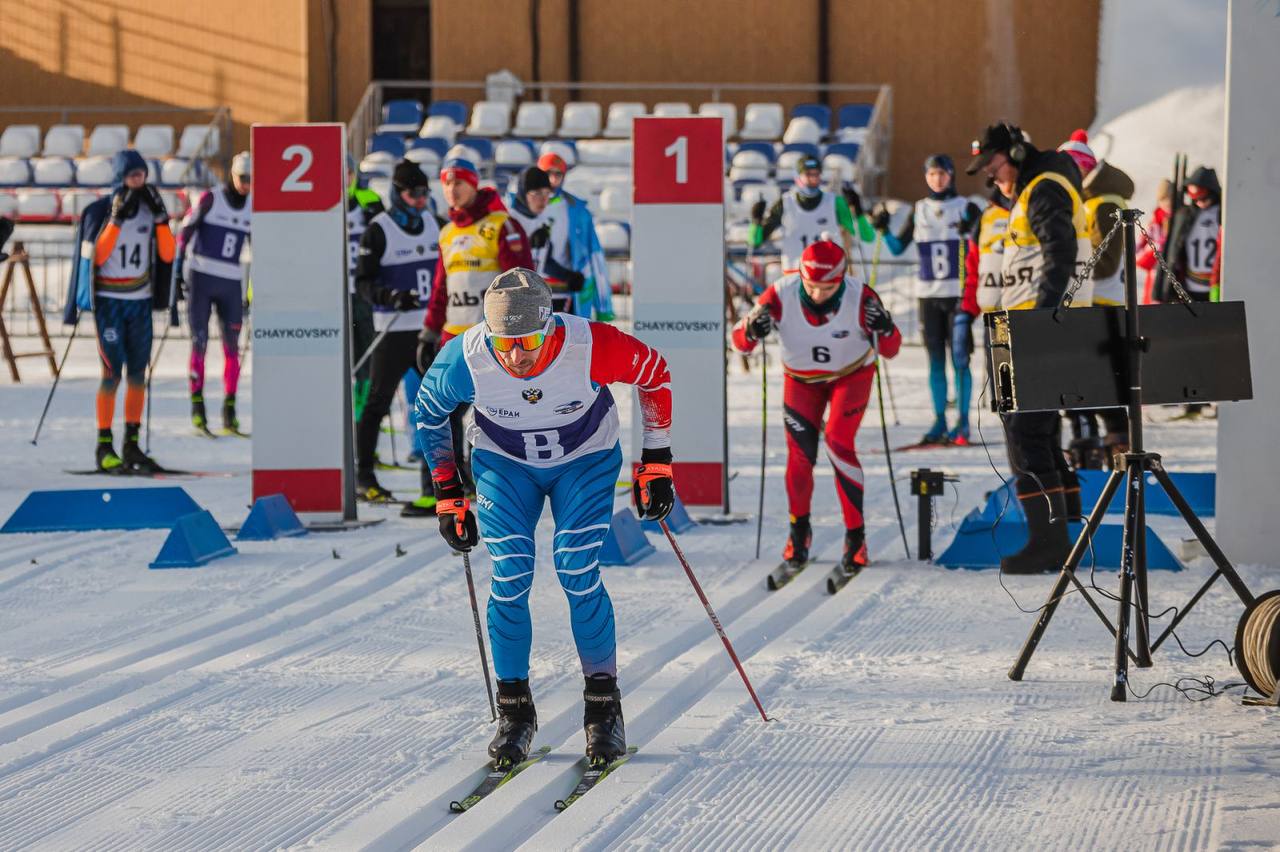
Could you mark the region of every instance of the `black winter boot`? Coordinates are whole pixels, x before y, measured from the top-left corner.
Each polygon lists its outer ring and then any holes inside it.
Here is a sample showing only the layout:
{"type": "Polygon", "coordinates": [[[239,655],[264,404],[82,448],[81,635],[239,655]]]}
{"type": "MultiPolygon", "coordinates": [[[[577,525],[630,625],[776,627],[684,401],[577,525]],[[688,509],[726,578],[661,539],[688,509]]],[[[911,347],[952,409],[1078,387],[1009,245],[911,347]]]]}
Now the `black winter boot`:
{"type": "Polygon", "coordinates": [[[123,472],[122,468],[123,462],[115,452],[113,446],[113,432],[109,429],[99,429],[95,456],[96,470],[115,473],[123,472]]]}
{"type": "Polygon", "coordinates": [[[1020,552],[1001,558],[1001,571],[1008,574],[1026,574],[1051,573],[1059,570],[1070,552],[1070,544],[1066,522],[1066,506],[1060,478],[1056,473],[1039,475],[1044,489],[1029,475],[1019,475],[1017,479],[1017,492],[1028,526],[1028,542],[1020,552]]]}
{"type": "Polygon", "coordinates": [[[586,756],[592,765],[606,764],[626,754],[627,750],[620,696],[615,677],[606,675],[594,675],[587,678],[584,693],[584,728],[586,739],[586,756]]]}
{"type": "Polygon", "coordinates": [[[860,528],[846,530],[843,555],[840,564],[841,569],[848,575],[855,575],[869,563],[866,545],[864,528],[860,528]]]}
{"type": "Polygon", "coordinates": [[[127,424],[126,426],[124,442],[122,446],[121,458],[125,467],[132,473],[152,474],[163,471],[160,465],[142,451],[139,445],[140,424],[127,424]]]}
{"type": "Polygon", "coordinates": [[[512,681],[498,681],[497,707],[498,715],[498,731],[488,747],[488,752],[495,766],[514,766],[527,758],[537,726],[536,712],[527,679],[512,681]]]}

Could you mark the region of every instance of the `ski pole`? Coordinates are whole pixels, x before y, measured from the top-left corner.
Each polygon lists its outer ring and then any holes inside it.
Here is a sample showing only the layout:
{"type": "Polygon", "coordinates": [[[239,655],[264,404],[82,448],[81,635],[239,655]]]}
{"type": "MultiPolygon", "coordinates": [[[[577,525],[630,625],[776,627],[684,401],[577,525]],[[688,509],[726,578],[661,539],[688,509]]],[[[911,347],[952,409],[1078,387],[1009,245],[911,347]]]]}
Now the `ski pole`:
{"type": "Polygon", "coordinates": [[[893,469],[890,443],[887,428],[883,394],[880,384],[880,366],[879,333],[873,333],[872,337],[873,347],[876,363],[876,381],[882,432],[889,478],[901,535],[907,560],[911,558],[893,469]]]}
{"type": "Polygon", "coordinates": [[[391,324],[388,327],[379,333],[362,355],[350,371],[353,378],[391,330],[391,324]]]}
{"type": "Polygon", "coordinates": [[[767,353],[765,341],[761,339],[761,362],[760,366],[762,393],[761,451],[760,466],[760,480],[755,558],[759,560],[760,556],[765,490],[766,457],[767,437],[767,402],[768,390],[767,367],[767,353]]]}
{"type": "Polygon", "coordinates": [[[705,609],[716,631],[721,639],[745,686],[764,721],[771,721],[757,696],[741,663],[726,633],[677,542],[664,520],[659,523],[705,609]]]}
{"type": "MultiPolygon", "coordinates": [[[[882,241],[882,236],[878,231],[873,251],[872,264],[868,287],[874,290],[878,279],[882,241]]],[[[888,368],[886,363],[884,370],[884,381],[888,388],[890,403],[896,426],[900,426],[900,421],[888,368]]],[[[877,349],[877,392],[880,393],[880,370],[877,349]]]]}
{"type": "Polygon", "coordinates": [[[43,408],[31,442],[32,446],[37,446],[38,438],[58,384],[72,345],[78,331],[79,318],[74,324],[63,353],[52,385],[43,408]]]}
{"type": "Polygon", "coordinates": [[[174,326],[166,325],[154,357],[148,367],[146,379],[146,401],[145,452],[150,454],[150,433],[152,388],[152,379],[154,372],[158,365],[162,351],[169,335],[170,329],[174,326]]]}
{"type": "Polygon", "coordinates": [[[490,672],[483,635],[479,611],[469,556],[469,551],[461,551],[468,588],[478,646],[484,674],[492,721],[496,721],[496,709],[490,672]]]}

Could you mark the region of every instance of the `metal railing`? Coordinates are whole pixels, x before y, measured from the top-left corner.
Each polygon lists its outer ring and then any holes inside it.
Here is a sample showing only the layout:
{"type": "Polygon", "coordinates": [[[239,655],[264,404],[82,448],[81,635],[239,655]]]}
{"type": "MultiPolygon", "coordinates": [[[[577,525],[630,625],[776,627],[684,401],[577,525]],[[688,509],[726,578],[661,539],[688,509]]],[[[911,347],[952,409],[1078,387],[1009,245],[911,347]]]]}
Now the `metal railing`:
{"type": "MultiPolygon", "coordinates": [[[[883,195],[888,173],[892,135],[892,88],[886,84],[727,83],[618,82],[524,82],[524,101],[546,101],[553,92],[574,92],[574,97],[590,99],[591,93],[685,93],[691,95],[702,93],[707,101],[718,102],[728,93],[760,94],[762,101],[766,95],[780,93],[803,93],[811,96],[842,95],[854,100],[859,96],[873,101],[873,109],[855,165],[863,191],[875,198],[883,195]]],[[[381,122],[382,109],[386,90],[420,89],[478,91],[482,100],[487,84],[482,81],[423,80],[375,80],[369,83],[348,124],[348,147],[352,156],[358,163],[367,151],[369,142],[381,122]]]]}

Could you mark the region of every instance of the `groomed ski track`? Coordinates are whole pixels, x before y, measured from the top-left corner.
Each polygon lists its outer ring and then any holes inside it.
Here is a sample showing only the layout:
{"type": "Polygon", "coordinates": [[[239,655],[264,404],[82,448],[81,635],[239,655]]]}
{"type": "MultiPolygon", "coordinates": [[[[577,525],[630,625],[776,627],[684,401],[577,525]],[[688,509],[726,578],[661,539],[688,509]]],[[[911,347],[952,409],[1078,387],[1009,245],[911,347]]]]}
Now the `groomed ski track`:
{"type": "MultiPolygon", "coordinates": [[[[1275,713],[1222,698],[1194,705],[1162,687],[1144,701],[1108,702],[1111,641],[1082,602],[1068,596],[1021,685],[1004,676],[1033,617],[1016,610],[993,572],[954,572],[903,560],[882,458],[864,457],[872,565],[833,598],[824,589],[826,570],[839,555],[839,521],[827,461],[821,458],[815,492],[815,564],[778,593],[763,588],[785,532],[783,428],[770,420],[765,552],[753,563],[754,524],[699,528],[680,539],[774,722],[762,723],[665,541],[651,535],[658,553],[637,566],[605,571],[618,616],[620,677],[633,759],[561,815],[552,804],[571,789],[581,748],[581,685],[562,598],[546,556],[539,557],[532,680],[541,724],[535,745],[553,745],[553,753],[465,815],[450,815],[447,805],[480,779],[490,727],[461,569],[430,523],[400,520],[393,510],[361,509],[385,524],[356,532],[240,546],[240,555],[191,571],[147,571],[166,534],[161,530],[0,537],[0,849],[735,849],[1116,847],[1148,849],[1270,848],[1280,839],[1275,713]]],[[[3,387],[0,450],[14,474],[0,486],[0,516],[6,516],[31,487],[98,487],[55,471],[86,454],[84,434],[94,388],[92,347],[77,347],[68,373],[39,450],[29,449],[26,410],[39,407],[44,386],[3,387]]],[[[157,387],[154,440],[160,461],[211,470],[244,471],[250,444],[191,437],[185,421],[184,357],[169,349],[157,387]]],[[[758,481],[759,377],[731,373],[730,419],[735,509],[754,508],[758,481]]],[[[937,546],[949,540],[948,526],[998,483],[982,448],[917,452],[897,467],[940,466],[961,476],[958,490],[938,500],[937,546]]],[[[1177,471],[1212,463],[1213,423],[1166,424],[1156,412],[1147,437],[1177,471]]],[[[890,429],[895,446],[917,437],[927,419],[923,354],[910,347],[892,366],[903,426],[890,429]]],[[[1192,661],[1171,645],[1157,653],[1155,669],[1132,671],[1135,690],[1188,673],[1239,680],[1219,649],[1192,661]]],[[[1239,604],[1219,585],[1178,633],[1192,650],[1233,631],[1239,604]]],[[[243,520],[249,483],[241,476],[179,483],[226,525],[243,520]]],[[[1153,577],[1155,603],[1180,604],[1211,570],[1202,559],[1180,574],[1153,577]]],[[[1025,608],[1039,606],[1050,578],[1009,578],[1005,583],[1025,608]]],[[[1244,569],[1255,592],[1280,585],[1273,571],[1244,569]]],[[[417,474],[388,471],[383,481],[408,492],[417,474]]],[[[858,444],[879,447],[878,421],[868,418],[858,444]]],[[[1168,543],[1185,534],[1180,525],[1153,519],[1168,543]]],[[[481,588],[487,588],[488,559],[473,560],[481,588]]],[[[987,442],[1000,437],[992,418],[983,414],[987,442]]]]}

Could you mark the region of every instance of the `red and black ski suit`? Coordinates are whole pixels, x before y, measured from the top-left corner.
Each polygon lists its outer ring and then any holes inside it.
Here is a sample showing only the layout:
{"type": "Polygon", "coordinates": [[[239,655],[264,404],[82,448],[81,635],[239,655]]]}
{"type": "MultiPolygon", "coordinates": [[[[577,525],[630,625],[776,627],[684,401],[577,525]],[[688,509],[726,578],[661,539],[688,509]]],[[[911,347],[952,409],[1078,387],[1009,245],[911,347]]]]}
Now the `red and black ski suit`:
{"type": "MultiPolygon", "coordinates": [[[[789,511],[793,518],[809,515],[820,429],[833,467],[846,529],[863,528],[864,477],[855,446],[857,432],[866,408],[876,367],[869,343],[865,352],[848,363],[830,363],[820,370],[798,369],[784,360],[784,384],[783,403],[788,449],[786,477],[789,511]]],[[[857,328],[853,328],[853,313],[834,310],[822,315],[800,306],[806,325],[783,323],[783,304],[801,306],[801,301],[781,299],[777,288],[787,282],[785,278],[766,289],[757,303],[767,308],[780,335],[789,334],[806,339],[783,341],[785,350],[810,347],[808,329],[816,336],[842,330],[826,327],[834,321],[847,322],[849,333],[865,334],[866,304],[879,298],[874,291],[847,277],[845,288],[835,298],[857,298],[855,288],[861,287],[861,300],[856,316],[857,328]]],[[[748,338],[745,330],[750,317],[744,317],[732,330],[733,345],[741,352],[753,351],[758,342],[748,338]]],[[[880,337],[880,355],[891,359],[899,351],[902,333],[895,327],[891,334],[880,337]]]]}

